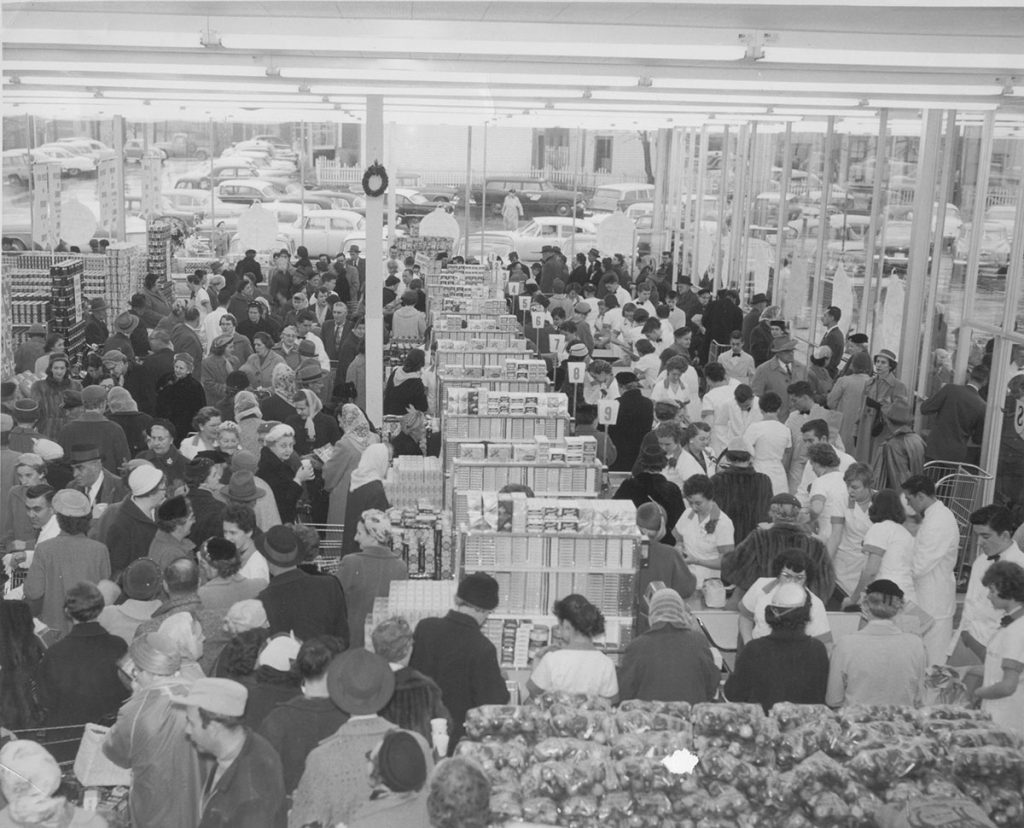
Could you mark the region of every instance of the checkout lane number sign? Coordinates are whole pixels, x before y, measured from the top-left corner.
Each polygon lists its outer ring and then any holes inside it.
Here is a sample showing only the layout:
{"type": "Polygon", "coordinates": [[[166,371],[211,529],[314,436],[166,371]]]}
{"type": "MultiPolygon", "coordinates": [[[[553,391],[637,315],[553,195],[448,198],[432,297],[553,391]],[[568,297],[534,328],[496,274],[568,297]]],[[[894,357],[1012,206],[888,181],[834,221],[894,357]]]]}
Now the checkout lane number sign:
{"type": "Polygon", "coordinates": [[[1014,426],[1016,431],[1021,438],[1024,438],[1024,399],[1018,399],[1016,402],[1016,408],[1014,416],[1014,426]]]}

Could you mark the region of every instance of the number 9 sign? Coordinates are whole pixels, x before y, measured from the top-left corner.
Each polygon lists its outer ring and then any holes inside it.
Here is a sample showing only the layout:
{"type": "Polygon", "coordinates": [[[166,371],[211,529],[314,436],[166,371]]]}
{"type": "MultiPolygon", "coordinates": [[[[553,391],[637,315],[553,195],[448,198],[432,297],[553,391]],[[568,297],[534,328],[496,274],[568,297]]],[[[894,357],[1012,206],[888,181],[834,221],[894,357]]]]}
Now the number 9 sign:
{"type": "Polygon", "coordinates": [[[602,400],[598,405],[598,425],[612,425],[616,424],[619,411],[619,400],[602,400]]]}

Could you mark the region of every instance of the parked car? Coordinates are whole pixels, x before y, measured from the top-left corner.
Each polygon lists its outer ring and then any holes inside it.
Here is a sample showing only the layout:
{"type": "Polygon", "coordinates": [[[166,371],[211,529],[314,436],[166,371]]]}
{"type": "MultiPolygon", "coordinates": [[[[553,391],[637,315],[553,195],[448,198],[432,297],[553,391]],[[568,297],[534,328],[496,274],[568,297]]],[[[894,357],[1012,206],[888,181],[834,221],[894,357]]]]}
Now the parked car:
{"type": "Polygon", "coordinates": [[[143,219],[169,218],[181,223],[189,232],[202,218],[205,211],[178,208],[168,199],[162,195],[156,208],[152,211],[144,212],[142,208],[142,197],[131,195],[125,197],[125,209],[127,215],[143,219]]]}
{"type": "Polygon", "coordinates": [[[291,226],[302,219],[304,215],[309,216],[322,212],[321,206],[314,202],[306,202],[304,210],[300,203],[284,200],[271,202],[264,202],[259,205],[275,214],[278,224],[291,226]]]}
{"type": "MultiPolygon", "coordinates": [[[[911,233],[913,222],[909,220],[890,220],[885,223],[884,232],[883,273],[893,270],[907,271],[911,240],[911,233]]],[[[929,263],[933,252],[932,247],[930,243],[929,248],[929,263]]]]}
{"type": "Polygon", "coordinates": [[[76,154],[60,146],[54,145],[40,147],[30,151],[34,161],[41,162],[60,162],[63,175],[74,177],[82,174],[96,171],[96,162],[91,158],[76,154]]]}
{"type": "Polygon", "coordinates": [[[274,158],[267,149],[239,149],[235,147],[229,147],[219,156],[223,160],[249,160],[259,169],[270,170],[280,173],[286,173],[291,176],[297,174],[297,168],[296,163],[290,160],[274,158]]]}
{"type": "MultiPolygon", "coordinates": [[[[335,253],[340,252],[348,252],[351,246],[356,244],[360,249],[360,258],[365,258],[367,247],[367,241],[365,229],[361,229],[352,233],[346,238],[343,250],[336,250],[335,253]]],[[[385,225],[383,229],[382,238],[382,246],[383,252],[386,256],[388,249],[388,242],[389,234],[388,227],[385,225]]],[[[402,229],[396,228],[395,234],[396,238],[406,235],[402,229]]],[[[314,255],[312,249],[310,249],[310,256],[314,255]]]]}
{"type": "Polygon", "coordinates": [[[145,143],[142,139],[128,139],[124,145],[124,155],[126,163],[136,162],[141,163],[142,158],[148,154],[156,156],[165,161],[168,156],[166,151],[151,144],[147,150],[145,143]]]}
{"type": "MultiPolygon", "coordinates": [[[[984,222],[982,235],[979,244],[978,267],[1004,273],[1008,270],[1011,248],[1009,232],[1004,224],[990,220],[984,222]]],[[[954,246],[954,265],[966,265],[971,244],[972,224],[963,224],[954,246]]]]}
{"type": "Polygon", "coordinates": [[[64,147],[73,153],[92,158],[97,163],[102,160],[116,157],[116,151],[99,141],[88,138],[66,138],[57,140],[53,145],[64,147]]]}
{"type": "MultiPolygon", "coordinates": [[[[593,223],[587,219],[556,216],[542,216],[532,220],[519,230],[508,234],[514,250],[518,253],[522,261],[528,263],[541,261],[541,251],[544,246],[558,246],[567,258],[571,258],[572,239],[575,234],[575,252],[584,252],[595,245],[597,229],[593,223]]],[[[473,245],[470,241],[470,251],[473,245]]]]}
{"type": "Polygon", "coordinates": [[[31,179],[31,156],[28,149],[13,149],[2,152],[3,163],[3,178],[5,183],[12,186],[28,186],[31,179]]]}
{"type": "Polygon", "coordinates": [[[297,163],[299,154],[280,138],[278,143],[261,139],[251,139],[234,144],[234,148],[240,151],[259,151],[268,153],[271,158],[297,163]]]}
{"type": "Polygon", "coordinates": [[[985,215],[986,222],[996,222],[1001,224],[1006,227],[1008,234],[1012,238],[1016,220],[1016,206],[1012,205],[999,205],[993,206],[987,209],[985,215]]]}
{"type": "Polygon", "coordinates": [[[237,179],[220,182],[215,189],[215,195],[222,201],[239,204],[246,204],[259,203],[279,200],[285,193],[281,187],[273,182],[260,179],[237,179]]]}
{"type": "Polygon", "coordinates": [[[647,184],[628,183],[626,184],[609,184],[598,187],[589,203],[590,210],[596,213],[609,213],[625,209],[638,202],[651,202],[654,198],[655,186],[647,184]]]}
{"type": "Polygon", "coordinates": [[[582,194],[559,188],[547,179],[538,179],[527,176],[498,176],[486,178],[483,186],[476,184],[471,189],[471,195],[476,204],[482,204],[483,195],[486,191],[487,208],[492,215],[500,215],[503,201],[509,190],[514,189],[523,207],[524,213],[527,217],[542,216],[568,216],[572,214],[574,200],[577,206],[576,216],[580,218],[584,217],[587,204],[582,194]]]}
{"type": "Polygon", "coordinates": [[[224,218],[236,217],[246,210],[248,205],[244,204],[224,201],[214,196],[212,200],[210,191],[197,189],[179,189],[175,188],[162,194],[162,198],[176,209],[183,211],[190,211],[205,217],[213,214],[218,221],[224,218]]]}
{"type": "Polygon", "coordinates": [[[346,210],[319,210],[306,215],[304,219],[297,220],[283,232],[292,242],[293,246],[305,245],[311,256],[326,254],[332,257],[344,248],[345,242],[351,234],[365,229],[365,218],[360,214],[346,210]]]}
{"type": "MultiPolygon", "coordinates": [[[[305,198],[329,199],[330,204],[326,205],[320,204],[325,209],[352,209],[365,207],[365,198],[346,191],[311,188],[302,190],[305,198]]],[[[287,200],[298,200],[300,197],[299,193],[292,193],[287,200]]]]}
{"type": "Polygon", "coordinates": [[[152,145],[166,152],[168,157],[195,158],[201,160],[211,157],[211,149],[208,144],[197,142],[186,133],[174,133],[171,140],[156,142],[152,145]]]}
{"type": "MultiPolygon", "coordinates": [[[[410,227],[418,225],[422,218],[434,212],[444,202],[439,202],[428,199],[425,195],[414,189],[402,188],[396,188],[394,196],[395,200],[395,212],[399,221],[410,227]]],[[[454,208],[448,206],[449,213],[454,208]]]]}

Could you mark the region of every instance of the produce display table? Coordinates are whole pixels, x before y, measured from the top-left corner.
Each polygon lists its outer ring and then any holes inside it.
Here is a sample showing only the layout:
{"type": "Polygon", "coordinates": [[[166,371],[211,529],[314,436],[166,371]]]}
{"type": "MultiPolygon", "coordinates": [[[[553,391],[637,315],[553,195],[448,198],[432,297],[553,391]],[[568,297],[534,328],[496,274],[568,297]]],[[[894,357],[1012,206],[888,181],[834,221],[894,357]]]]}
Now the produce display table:
{"type": "Polygon", "coordinates": [[[508,825],[558,825],[591,828],[868,828],[875,826],[986,826],[985,815],[997,825],[1024,826],[1024,755],[1015,739],[977,711],[947,706],[917,708],[851,706],[836,712],[819,705],[776,704],[767,716],[758,704],[625,701],[616,711],[599,698],[546,692],[527,706],[484,706],[468,712],[465,738],[454,751],[479,763],[491,781],[491,811],[508,825]],[[926,808],[916,819],[899,821],[902,808],[926,808]]]}

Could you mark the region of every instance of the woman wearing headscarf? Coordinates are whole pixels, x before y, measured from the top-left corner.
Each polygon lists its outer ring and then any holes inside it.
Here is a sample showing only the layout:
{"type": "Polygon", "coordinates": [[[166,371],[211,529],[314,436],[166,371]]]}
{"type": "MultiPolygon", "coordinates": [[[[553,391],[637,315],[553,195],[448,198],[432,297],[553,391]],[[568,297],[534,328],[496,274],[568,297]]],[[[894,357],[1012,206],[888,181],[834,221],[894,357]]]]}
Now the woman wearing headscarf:
{"type": "Polygon", "coordinates": [[[244,390],[237,393],[233,402],[234,412],[234,419],[238,426],[240,448],[258,456],[261,448],[258,435],[258,428],[263,423],[262,414],[259,403],[254,393],[244,390]]]}
{"type": "Polygon", "coordinates": [[[148,430],[154,419],[149,414],[139,411],[135,400],[128,391],[121,387],[116,386],[109,391],[107,396],[108,418],[122,427],[125,433],[132,457],[148,448],[148,430]]]}
{"type": "Polygon", "coordinates": [[[38,432],[51,439],[55,439],[61,428],[68,422],[63,404],[63,393],[68,390],[82,390],[81,382],[70,377],[70,359],[65,353],[51,353],[49,357],[49,362],[45,371],[45,378],[34,382],[31,387],[30,396],[39,404],[39,419],[36,425],[38,432]]]}
{"type": "Polygon", "coordinates": [[[910,395],[906,385],[896,378],[897,363],[896,356],[891,350],[883,349],[873,359],[874,375],[866,385],[863,394],[863,404],[857,429],[854,455],[857,461],[873,467],[881,446],[893,433],[893,428],[887,421],[885,415],[894,404],[901,403],[907,406],[911,405],[910,395]]]}
{"type": "Polygon", "coordinates": [[[323,472],[324,485],[330,496],[327,523],[341,525],[345,524],[346,510],[351,476],[357,467],[364,451],[370,446],[379,442],[379,436],[373,432],[365,415],[359,407],[351,403],[341,406],[338,422],[344,435],[335,443],[334,452],[324,465],[323,472]]]}
{"type": "Polygon", "coordinates": [[[233,356],[232,336],[224,334],[215,338],[210,347],[209,355],[202,360],[201,375],[201,380],[206,391],[208,405],[219,406],[223,401],[228,389],[228,375],[238,367],[233,356]]]}
{"type": "Polygon", "coordinates": [[[399,555],[392,551],[392,528],[388,516],[380,510],[372,509],[366,511],[357,519],[354,539],[360,550],[344,557],[341,562],[337,575],[346,597],[350,635],[350,647],[364,647],[365,620],[372,612],[375,598],[388,596],[391,581],[408,580],[408,568],[399,555]]]}
{"type": "Polygon", "coordinates": [[[173,424],[177,436],[176,444],[180,445],[182,439],[191,432],[194,417],[206,404],[206,396],[202,385],[192,374],[194,363],[193,357],[186,353],[174,354],[173,371],[173,380],[169,382],[157,393],[156,410],[173,424]]]}
{"type": "Polygon", "coordinates": [[[290,524],[296,521],[298,503],[303,493],[303,484],[312,479],[315,475],[312,464],[308,461],[301,462],[296,470],[290,462],[294,452],[295,440],[293,427],[281,424],[273,427],[266,436],[264,446],[261,451],[257,475],[271,488],[283,523],[290,524]]]}
{"type": "Polygon", "coordinates": [[[261,331],[254,334],[253,339],[254,352],[240,368],[249,377],[250,385],[255,389],[268,389],[272,387],[273,373],[275,368],[279,365],[285,364],[284,358],[273,350],[274,343],[269,334],[261,331]]]}
{"type": "Polygon", "coordinates": [[[341,436],[339,427],[334,418],[324,413],[322,401],[312,391],[305,389],[297,392],[293,398],[293,405],[297,413],[285,422],[295,430],[295,450],[302,456],[325,445],[336,442],[341,436]]]}
{"type": "Polygon", "coordinates": [[[425,364],[425,355],[421,349],[415,348],[409,351],[402,366],[395,368],[390,375],[384,390],[384,407],[383,412],[385,416],[401,416],[411,409],[425,412],[427,408],[427,398],[421,372],[425,364]]]}
{"type": "Polygon", "coordinates": [[[866,352],[857,352],[850,357],[849,371],[837,379],[827,398],[828,409],[839,412],[842,416],[839,432],[844,446],[851,450],[854,445],[865,397],[865,390],[871,379],[871,359],[866,352]]]}
{"type": "Polygon", "coordinates": [[[383,485],[390,464],[391,454],[389,446],[385,444],[374,444],[364,450],[358,466],[351,476],[346,511],[347,519],[344,526],[342,541],[342,556],[359,551],[355,539],[358,520],[352,520],[352,516],[360,516],[368,510],[377,509],[386,512],[390,507],[383,485]]]}
{"type": "Polygon", "coordinates": [[[676,591],[672,589],[658,589],[651,597],[649,603],[650,629],[631,641],[624,654],[618,672],[620,700],[637,699],[651,701],[686,701],[692,704],[713,701],[721,674],[714,662],[707,639],[700,630],[694,617],[676,591]]]}
{"type": "Polygon", "coordinates": [[[7,804],[0,812],[0,826],[15,828],[27,826],[90,828],[106,828],[108,822],[95,811],[86,811],[67,801],[66,797],[57,795],[62,779],[60,766],[49,752],[36,742],[25,739],[16,739],[6,743],[0,753],[0,793],[7,804]]]}
{"type": "Polygon", "coordinates": [[[296,391],[295,372],[285,364],[280,364],[273,368],[271,386],[272,394],[266,399],[261,402],[262,419],[267,420],[273,420],[283,423],[297,414],[292,402],[296,391]]]}
{"type": "Polygon", "coordinates": [[[422,411],[412,410],[405,414],[401,421],[400,431],[392,440],[392,445],[394,456],[428,456],[437,457],[440,453],[440,435],[434,434],[427,436],[427,417],[422,411]]]}

